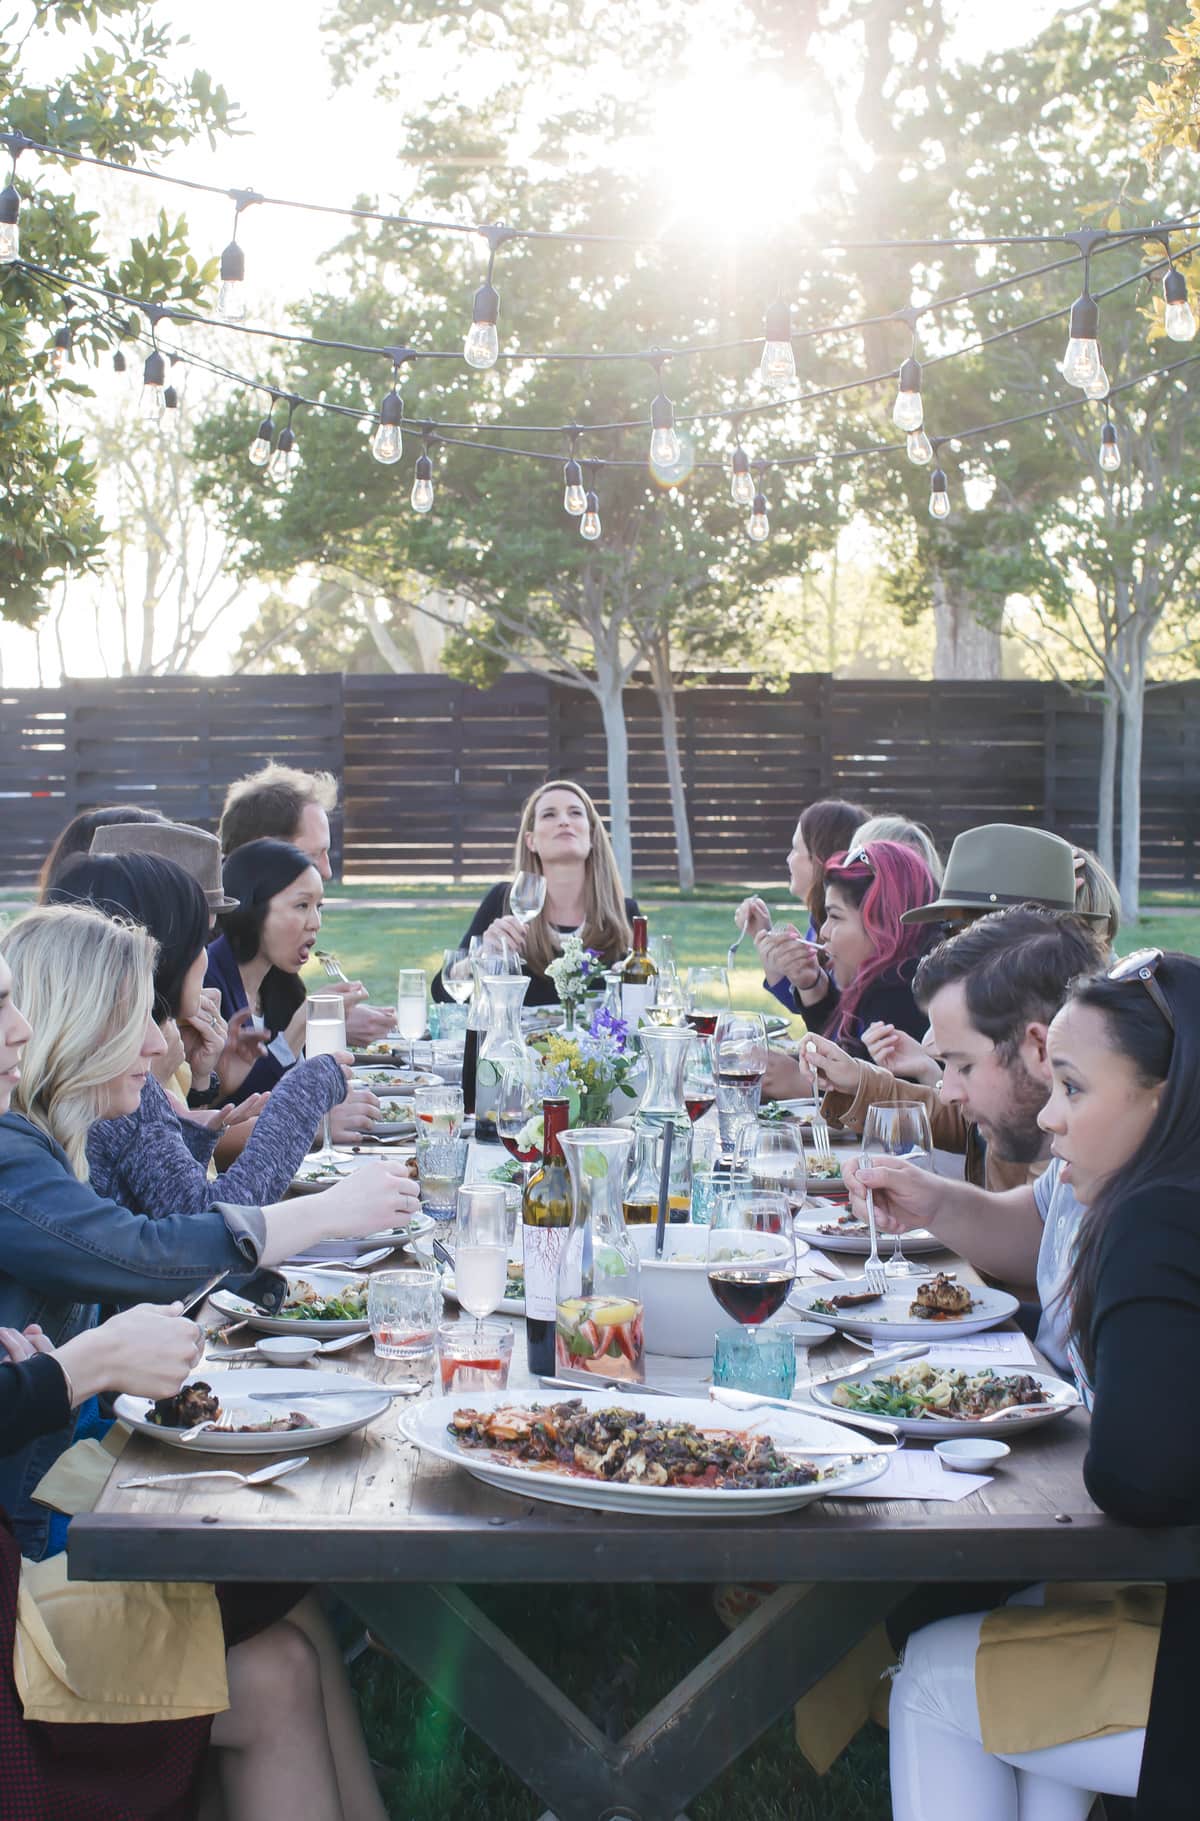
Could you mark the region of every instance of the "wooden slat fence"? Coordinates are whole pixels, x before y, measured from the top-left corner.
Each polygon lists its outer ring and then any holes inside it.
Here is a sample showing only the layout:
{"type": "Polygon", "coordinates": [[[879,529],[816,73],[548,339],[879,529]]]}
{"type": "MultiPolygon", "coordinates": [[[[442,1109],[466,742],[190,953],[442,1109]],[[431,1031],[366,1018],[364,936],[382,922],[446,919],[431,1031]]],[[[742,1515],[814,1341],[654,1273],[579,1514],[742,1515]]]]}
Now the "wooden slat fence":
{"type": "MultiPolygon", "coordinates": [[[[12,885],[31,880],[58,828],[80,808],[120,800],[152,805],[172,817],[214,827],[228,782],[272,758],[335,772],[343,782],[344,872],[349,879],[493,878],[508,870],[519,805],[547,776],[575,777],[608,809],[604,741],[599,707],[585,691],[518,674],[480,692],[439,676],[305,676],[77,681],[57,690],[0,691],[0,879],[12,885]]],[[[698,877],[713,882],[777,877],[799,808],[819,795],[838,794],[925,821],[944,848],[963,827],[994,819],[1047,826],[1088,845],[1094,843],[1101,718],[1098,706],[1050,684],[866,681],[800,674],[767,691],[742,674],[720,674],[678,691],[679,738],[698,877]]],[[[1147,887],[1195,888],[1200,864],[1200,686],[1198,681],[1155,691],[1148,696],[1143,775],[1143,878],[1147,887]]],[[[675,848],[657,703],[648,687],[626,691],[635,865],[643,879],[673,876],[675,848]]]]}

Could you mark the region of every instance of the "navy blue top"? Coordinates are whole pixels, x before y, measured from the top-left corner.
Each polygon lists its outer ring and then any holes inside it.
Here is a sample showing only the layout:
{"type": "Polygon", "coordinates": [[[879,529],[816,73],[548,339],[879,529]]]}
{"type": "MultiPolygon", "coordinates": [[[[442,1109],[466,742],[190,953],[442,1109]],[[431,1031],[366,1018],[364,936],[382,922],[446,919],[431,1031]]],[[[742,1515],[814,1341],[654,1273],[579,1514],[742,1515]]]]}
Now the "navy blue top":
{"type": "MultiPolygon", "coordinates": [[[[222,933],[207,948],[208,964],[204,985],[219,988],[222,1017],[227,1021],[249,1004],[237,962],[227,937],[222,933]]],[[[290,1065],[269,1050],[254,1063],[235,1093],[239,1100],[260,1092],[269,1093],[279,1082],[290,1065]]],[[[227,1095],[222,1100],[232,1099],[234,1095],[227,1095]]]]}

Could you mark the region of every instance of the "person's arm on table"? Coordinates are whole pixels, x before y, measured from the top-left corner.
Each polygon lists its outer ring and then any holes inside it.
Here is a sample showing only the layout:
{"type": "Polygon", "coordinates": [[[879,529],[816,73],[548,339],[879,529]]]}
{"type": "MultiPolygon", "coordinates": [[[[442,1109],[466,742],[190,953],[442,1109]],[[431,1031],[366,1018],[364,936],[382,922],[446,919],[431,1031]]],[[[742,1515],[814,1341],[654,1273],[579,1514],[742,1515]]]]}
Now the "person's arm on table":
{"type": "Polygon", "coordinates": [[[860,1218],[866,1219],[866,1187],[873,1189],[876,1219],[882,1231],[892,1233],[925,1227],[981,1272],[1005,1282],[1027,1284],[1034,1283],[1043,1228],[1032,1185],[997,1194],[939,1176],[898,1159],[875,1159],[868,1169],[858,1158],[848,1158],[843,1165],[843,1176],[850,1188],[851,1202],[860,1218]]]}

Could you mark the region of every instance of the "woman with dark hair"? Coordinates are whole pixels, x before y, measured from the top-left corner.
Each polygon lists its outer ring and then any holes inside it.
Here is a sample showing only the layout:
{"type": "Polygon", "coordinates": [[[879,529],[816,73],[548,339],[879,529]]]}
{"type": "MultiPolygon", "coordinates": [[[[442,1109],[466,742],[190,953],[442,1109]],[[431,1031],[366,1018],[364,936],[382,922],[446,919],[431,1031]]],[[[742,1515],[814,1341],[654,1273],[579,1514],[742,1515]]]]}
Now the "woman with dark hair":
{"type": "Polygon", "coordinates": [[[158,811],[133,806],[116,805],[80,812],[64,827],[55,841],[40,871],[37,884],[37,902],[49,902],[49,893],[66,864],[77,856],[88,854],[95,831],[102,827],[131,824],[161,824],[166,820],[158,811]]]}
{"type": "Polygon", "coordinates": [[[322,878],[312,859],[289,843],[265,838],[246,843],[226,859],[222,875],[225,893],[238,901],[238,909],[218,915],[219,936],[209,945],[206,984],[220,991],[222,1017],[236,1027],[259,1020],[269,1039],[265,1053],[255,1062],[238,1085],[243,1094],[270,1091],[294,1064],[303,1047],[306,1024],[306,991],[299,977],[314,948],[321,926],[322,878]]]}
{"type": "MultiPolygon", "coordinates": [[[[1200,1523],[1200,1412],[1193,1397],[1169,1395],[1200,1341],[1200,1232],[1196,1186],[1200,1165],[1200,960],[1146,949],[1076,984],[1049,1029],[1047,1049],[1054,1085],[1039,1121],[1052,1136],[1057,1168],[1083,1207],[1068,1287],[1072,1364],[1093,1418],[1084,1475],[1089,1494],[1106,1513],[1138,1527],[1200,1523]]],[[[1181,1821],[1194,1816],[1192,1657],[1200,1625],[1200,1587],[1189,1581],[1162,1591],[1148,1586],[1117,1588],[1081,1607],[1040,1588],[998,1613],[950,1618],[914,1635],[894,1687],[891,1719],[893,1802],[896,1821],[1004,1820],[1035,1811],[1042,1821],[1085,1821],[1097,1792],[1136,1797],[1145,1821],[1181,1821]]]]}
{"type": "MultiPolygon", "coordinates": [[[[221,1201],[250,1206],[283,1198],[325,1115],[346,1100],[346,1071],[338,1058],[323,1055],[304,1062],[286,1076],[260,1113],[239,1158],[222,1174],[210,1178],[208,1168],[218,1140],[234,1115],[232,1105],[217,1114],[181,1115],[153,1072],[145,1084],[137,1110],[122,1117],[98,1120],[86,1138],[90,1181],[99,1194],[150,1214],[199,1210],[221,1201]]],[[[154,974],[154,1021],[165,1034],[172,1025],[199,1032],[201,1047],[190,1052],[194,1076],[202,1091],[223,1051],[225,1022],[211,1012],[201,995],[207,961],[208,910],[202,888],[174,862],[135,852],[120,856],[79,858],[51,894],[56,903],[91,903],[107,915],[141,924],[158,943],[154,974]]],[[[366,1116],[355,1102],[350,1119],[339,1124],[339,1138],[358,1135],[366,1116]]]]}
{"type": "Polygon", "coordinates": [[[931,901],[937,891],[931,872],[919,854],[905,845],[883,841],[846,855],[833,855],[824,868],[825,919],[819,934],[829,962],[828,972],[820,963],[818,945],[807,946],[796,970],[796,989],[800,1008],[809,1027],[835,1039],[851,1056],[867,1057],[861,1034],[879,1020],[920,1039],[928,1021],[913,999],[912,984],[919,960],[941,933],[938,925],[905,925],[901,920],[904,912],[931,901]]]}
{"type": "Polygon", "coordinates": [[[805,943],[813,940],[825,919],[824,868],[830,856],[850,849],[856,829],[865,821],[867,812],[859,805],[840,799],[823,799],[809,805],[800,815],[787,857],[790,896],[805,903],[809,915],[804,938],[793,923],[773,929],[770,909],[758,895],[744,900],[735,911],[735,924],[750,933],[764,965],[764,986],[791,1012],[799,1009],[793,973],[805,973],[805,943]]]}

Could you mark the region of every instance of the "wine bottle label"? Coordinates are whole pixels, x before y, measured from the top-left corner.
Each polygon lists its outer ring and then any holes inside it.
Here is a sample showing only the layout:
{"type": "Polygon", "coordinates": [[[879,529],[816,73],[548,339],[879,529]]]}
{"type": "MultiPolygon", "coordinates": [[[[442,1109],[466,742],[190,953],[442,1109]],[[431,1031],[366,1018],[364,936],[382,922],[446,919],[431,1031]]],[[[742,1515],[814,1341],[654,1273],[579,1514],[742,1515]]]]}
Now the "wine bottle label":
{"type": "Polygon", "coordinates": [[[630,1030],[635,1030],[641,1021],[648,1007],[654,1002],[656,982],[652,981],[645,983],[623,983],[621,988],[622,1006],[622,1018],[630,1030]]]}
{"type": "Polygon", "coordinates": [[[524,1276],[526,1317],[533,1320],[554,1321],[556,1316],[556,1294],[559,1259],[569,1231],[566,1226],[544,1227],[525,1225],[524,1230],[524,1276]]]}

